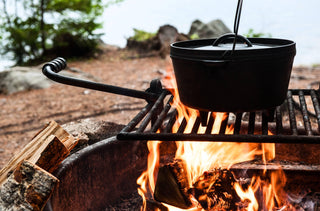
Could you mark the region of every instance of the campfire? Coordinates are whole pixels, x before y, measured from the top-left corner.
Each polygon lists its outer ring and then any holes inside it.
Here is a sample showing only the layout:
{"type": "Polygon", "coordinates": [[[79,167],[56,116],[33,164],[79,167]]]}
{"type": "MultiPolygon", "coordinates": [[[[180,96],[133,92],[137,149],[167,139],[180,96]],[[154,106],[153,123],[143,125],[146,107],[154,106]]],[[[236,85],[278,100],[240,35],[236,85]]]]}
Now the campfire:
{"type": "MultiPolygon", "coordinates": [[[[160,155],[161,141],[148,141],[149,152],[148,159],[148,167],[136,181],[139,186],[138,191],[144,201],[142,210],[150,210],[147,203],[151,201],[160,204],[156,210],[167,210],[171,211],[182,210],[196,211],[211,210],[301,210],[309,207],[300,207],[295,203],[302,200],[303,196],[291,195],[286,190],[286,176],[280,165],[275,162],[275,143],[245,143],[210,141],[198,141],[175,141],[176,150],[174,156],[160,155]],[[257,162],[261,164],[262,168],[257,174],[250,176],[246,174],[246,170],[235,171],[233,167],[240,163],[257,162]],[[270,170],[267,166],[271,163],[275,168],[270,170]]],[[[176,121],[172,127],[172,133],[222,134],[234,134],[234,124],[225,125],[229,117],[229,113],[215,112],[210,112],[206,121],[214,121],[204,126],[199,123],[195,130],[194,126],[200,117],[199,111],[185,106],[180,101],[172,69],[168,68],[167,78],[165,80],[166,89],[170,90],[174,97],[171,104],[177,111],[176,121]],[[185,124],[184,131],[179,131],[181,124],[185,124]]],[[[267,130],[267,135],[272,136],[272,132],[267,130]]],[[[311,203],[309,208],[316,206],[311,203]]]]}
{"type": "Polygon", "coordinates": [[[106,210],[116,210],[120,207],[132,208],[129,202],[137,202],[136,196],[128,196],[129,193],[138,192],[142,197],[141,210],[244,210],[319,210],[319,156],[320,115],[319,90],[309,89],[288,89],[285,101],[273,108],[264,110],[218,112],[194,109],[185,106],[180,102],[171,66],[165,81],[165,90],[158,79],[151,81],[148,90],[144,92],[71,78],[57,74],[66,66],[65,60],[60,57],[44,66],[43,71],[51,79],[62,83],[145,99],[147,104],[112,140],[108,140],[79,154],[84,156],[75,156],[70,159],[57,175],[62,184],[52,199],[52,205],[66,209],[64,201],[72,196],[77,203],[72,204],[74,210],[89,206],[99,208],[108,206],[106,210]],[[80,178],[90,178],[96,184],[92,187],[80,178]],[[95,198],[95,204],[87,197],[83,198],[82,190],[86,189],[86,194],[95,198]],[[132,178],[127,175],[137,175],[138,190],[132,178]],[[93,188],[108,185],[103,191],[93,188]],[[75,181],[66,176],[71,173],[79,176],[72,177],[75,181]],[[70,190],[76,190],[77,194],[70,194],[70,190]],[[149,152],[148,159],[145,151],[147,147],[149,152]],[[141,168],[147,164],[146,172],[141,168]],[[102,172],[104,168],[113,170],[102,172]],[[116,199],[122,200],[118,203],[116,199]]]}

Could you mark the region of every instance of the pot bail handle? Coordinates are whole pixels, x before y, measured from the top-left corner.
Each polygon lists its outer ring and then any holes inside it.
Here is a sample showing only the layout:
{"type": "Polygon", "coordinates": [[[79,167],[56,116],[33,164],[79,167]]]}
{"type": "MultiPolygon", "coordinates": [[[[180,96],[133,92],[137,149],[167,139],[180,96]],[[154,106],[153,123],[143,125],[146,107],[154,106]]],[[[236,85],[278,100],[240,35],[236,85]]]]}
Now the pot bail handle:
{"type": "MultiPolygon", "coordinates": [[[[225,40],[225,39],[230,37],[234,37],[233,42],[233,44],[230,56],[232,57],[234,53],[237,41],[239,38],[245,41],[246,44],[247,42],[248,47],[252,47],[252,43],[246,38],[240,35],[238,35],[238,31],[240,23],[240,20],[242,9],[243,0],[238,0],[238,2],[235,16],[234,23],[234,33],[223,35],[223,36],[218,38],[213,44],[213,46],[217,46],[214,44],[220,44],[218,43],[222,41],[220,40],[225,40]]],[[[229,51],[227,50],[222,56],[223,59],[229,51]]]]}
{"type": "Polygon", "coordinates": [[[237,35],[233,33],[227,33],[229,34],[225,34],[216,39],[213,43],[212,46],[217,46],[221,43],[222,43],[228,39],[231,38],[233,38],[247,44],[248,47],[252,47],[252,44],[250,40],[243,36],[238,34],[239,35],[237,35]]]}
{"type": "Polygon", "coordinates": [[[152,82],[151,83],[149,92],[147,91],[142,91],[126,88],[105,84],[99,83],[92,81],[72,77],[63,75],[58,73],[67,67],[67,64],[64,58],[59,57],[47,63],[42,67],[43,74],[52,80],[63,84],[95,90],[100,91],[132,97],[143,99],[153,102],[157,100],[159,96],[159,93],[155,93],[158,89],[162,91],[162,84],[156,81],[152,82]]]}

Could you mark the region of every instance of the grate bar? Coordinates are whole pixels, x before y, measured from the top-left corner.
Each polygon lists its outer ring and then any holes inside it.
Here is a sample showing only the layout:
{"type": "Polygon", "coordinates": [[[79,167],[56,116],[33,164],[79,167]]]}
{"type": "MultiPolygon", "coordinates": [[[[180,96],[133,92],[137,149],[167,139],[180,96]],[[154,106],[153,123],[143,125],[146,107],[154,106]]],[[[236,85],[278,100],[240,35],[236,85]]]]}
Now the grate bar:
{"type": "Polygon", "coordinates": [[[169,116],[169,120],[163,132],[165,133],[169,133],[172,129],[173,125],[175,124],[177,115],[178,115],[178,111],[175,109],[167,116],[169,116]]]}
{"type": "Polygon", "coordinates": [[[181,124],[176,118],[178,113],[176,109],[171,106],[172,94],[164,106],[164,99],[168,93],[162,93],[159,98],[155,103],[151,102],[139,112],[137,116],[117,135],[118,140],[150,140],[173,141],[207,141],[230,142],[265,143],[293,143],[320,144],[320,106],[318,93],[314,90],[289,90],[287,96],[286,102],[282,105],[275,108],[275,118],[269,118],[270,111],[265,111],[249,112],[249,118],[248,122],[243,120],[243,113],[236,113],[236,117],[234,121],[229,122],[229,118],[226,118],[222,123],[218,134],[212,134],[213,126],[215,122],[214,112],[209,112],[209,117],[204,134],[199,134],[198,131],[200,127],[201,121],[199,117],[192,123],[183,118],[181,124]],[[297,106],[293,97],[299,97],[300,106],[300,111],[302,115],[303,126],[297,126],[297,122],[300,117],[295,114],[297,106]],[[314,106],[315,115],[310,115],[306,101],[307,94],[311,96],[313,108],[314,106]],[[225,134],[228,124],[234,124],[234,129],[233,134],[225,134]],[[317,120],[318,131],[313,130],[311,123],[313,119],[317,120]],[[178,131],[172,132],[172,127],[179,123],[178,131]],[[186,126],[191,127],[191,133],[184,133],[186,126]],[[282,125],[288,118],[290,125],[282,125]],[[151,119],[156,116],[158,118],[152,124],[151,119]],[[151,121],[150,131],[146,129],[151,121]],[[275,135],[268,135],[269,130],[275,135]],[[282,109],[288,110],[288,115],[284,116],[287,112],[282,109]],[[141,125],[136,129],[139,124],[141,125]]]}
{"type": "Polygon", "coordinates": [[[308,113],[307,106],[304,95],[303,91],[299,91],[299,97],[300,105],[303,117],[304,126],[307,133],[307,135],[311,136],[312,135],[312,131],[310,119],[308,113]]]}
{"type": "Polygon", "coordinates": [[[227,113],[227,117],[221,122],[221,126],[220,129],[219,134],[225,134],[227,125],[228,124],[229,114],[230,113],[227,113]]]}
{"type": "Polygon", "coordinates": [[[283,129],[282,120],[282,114],[280,106],[278,106],[275,111],[276,113],[276,133],[277,135],[282,134],[283,129]]]}
{"type": "Polygon", "coordinates": [[[288,91],[287,98],[289,112],[290,126],[293,135],[298,135],[298,132],[296,120],[294,108],[294,105],[292,93],[293,93],[292,91],[288,91]]]}
{"type": "Polygon", "coordinates": [[[320,138],[315,136],[312,137],[304,135],[300,135],[298,139],[296,135],[238,135],[204,134],[193,134],[187,133],[189,134],[179,133],[158,133],[160,134],[146,133],[141,134],[133,133],[121,133],[116,137],[120,140],[149,140],[178,141],[191,141],[208,142],[212,141],[221,142],[232,142],[255,143],[290,143],[294,144],[298,143],[311,144],[320,144],[320,138]]]}
{"type": "Polygon", "coordinates": [[[192,129],[191,133],[195,133],[194,134],[198,132],[201,121],[201,118],[199,117],[197,117],[192,129]]]}
{"type": "Polygon", "coordinates": [[[151,109],[153,107],[153,103],[150,103],[146,105],[132,120],[122,129],[120,133],[125,132],[127,132],[132,131],[147,114],[151,109]]]}
{"type": "Polygon", "coordinates": [[[212,128],[213,128],[214,120],[215,120],[211,112],[210,115],[207,127],[205,133],[206,134],[211,134],[212,128]]]}
{"type": "Polygon", "coordinates": [[[268,135],[268,116],[266,112],[262,112],[262,134],[264,135],[268,135]]]}
{"type": "Polygon", "coordinates": [[[171,106],[170,102],[171,103],[173,99],[173,96],[171,96],[164,108],[159,115],[151,129],[152,132],[156,132],[161,126],[169,111],[171,107],[171,106]]]}
{"type": "Polygon", "coordinates": [[[250,112],[249,117],[249,123],[248,130],[248,134],[254,134],[255,126],[255,119],[256,113],[254,112],[250,112]]]}
{"type": "Polygon", "coordinates": [[[234,129],[234,133],[235,135],[239,134],[241,129],[241,125],[242,117],[243,113],[237,113],[236,116],[235,124],[234,129]]]}
{"type": "Polygon", "coordinates": [[[314,106],[314,108],[316,115],[318,126],[318,130],[320,133],[320,107],[318,98],[316,93],[313,89],[310,94],[311,96],[312,101],[314,106]]]}
{"type": "Polygon", "coordinates": [[[178,133],[183,133],[187,125],[187,121],[184,117],[177,132],[178,133]]]}
{"type": "Polygon", "coordinates": [[[166,96],[168,93],[165,91],[161,93],[161,94],[157,100],[154,104],[150,111],[146,116],[141,123],[141,124],[137,131],[139,133],[143,132],[146,128],[148,124],[149,124],[151,120],[155,115],[159,114],[159,110],[163,105],[163,101],[166,96]]]}

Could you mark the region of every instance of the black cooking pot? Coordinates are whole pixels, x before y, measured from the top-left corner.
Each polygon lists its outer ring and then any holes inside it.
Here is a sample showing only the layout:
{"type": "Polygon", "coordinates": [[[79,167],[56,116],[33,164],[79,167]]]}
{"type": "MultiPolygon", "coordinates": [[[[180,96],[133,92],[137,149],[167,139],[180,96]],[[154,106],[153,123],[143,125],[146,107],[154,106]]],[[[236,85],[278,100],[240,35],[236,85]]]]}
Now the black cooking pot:
{"type": "Polygon", "coordinates": [[[178,42],[171,44],[171,51],[170,53],[172,60],[181,102],[188,106],[202,111],[239,112],[269,109],[282,104],[286,98],[294,57],[296,53],[295,44],[293,41],[283,39],[261,38],[246,38],[242,36],[233,34],[226,34],[219,38],[215,39],[204,39],[178,42]],[[236,41],[236,45],[231,44],[236,41]],[[237,39],[233,39],[236,35],[237,39]]]}

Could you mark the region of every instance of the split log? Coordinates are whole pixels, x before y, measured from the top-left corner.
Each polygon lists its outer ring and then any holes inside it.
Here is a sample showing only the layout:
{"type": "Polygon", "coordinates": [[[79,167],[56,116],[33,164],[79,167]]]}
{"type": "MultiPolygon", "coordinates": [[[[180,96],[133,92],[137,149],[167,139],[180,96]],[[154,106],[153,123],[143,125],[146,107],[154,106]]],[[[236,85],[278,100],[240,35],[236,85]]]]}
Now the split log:
{"type": "Polygon", "coordinates": [[[236,206],[240,199],[233,188],[235,180],[233,173],[229,170],[223,169],[216,169],[205,172],[189,187],[186,172],[181,161],[175,161],[159,168],[159,170],[154,195],[155,200],[169,204],[179,208],[186,209],[192,207],[191,198],[196,199],[204,210],[237,210],[236,206]]]}
{"type": "MultiPolygon", "coordinates": [[[[70,152],[66,147],[56,136],[52,135],[50,136],[49,136],[47,140],[49,143],[46,147],[41,153],[39,159],[34,159],[34,161],[38,166],[47,171],[52,173],[53,171],[57,169],[60,163],[68,156],[70,152]]],[[[31,161],[31,159],[28,160],[31,161]]]]}
{"type": "Polygon", "coordinates": [[[155,188],[154,195],[155,200],[169,204],[180,208],[185,209],[189,208],[192,204],[189,198],[188,189],[188,184],[187,177],[185,173],[186,172],[183,165],[181,161],[175,161],[165,165],[159,168],[157,180],[155,188]]]}
{"type": "Polygon", "coordinates": [[[0,210],[4,211],[8,210],[25,210],[40,211],[44,206],[51,195],[54,188],[58,181],[54,176],[35,165],[28,161],[23,161],[10,176],[0,187],[0,210]]]}
{"type": "Polygon", "coordinates": [[[33,163],[38,164],[46,170],[51,172],[57,168],[60,163],[69,153],[72,148],[77,144],[77,140],[74,139],[73,136],[66,132],[59,124],[54,121],[50,121],[41,131],[39,131],[36,135],[18,154],[16,154],[0,172],[0,185],[4,182],[9,175],[14,171],[19,164],[25,160],[28,160],[33,163]]]}

